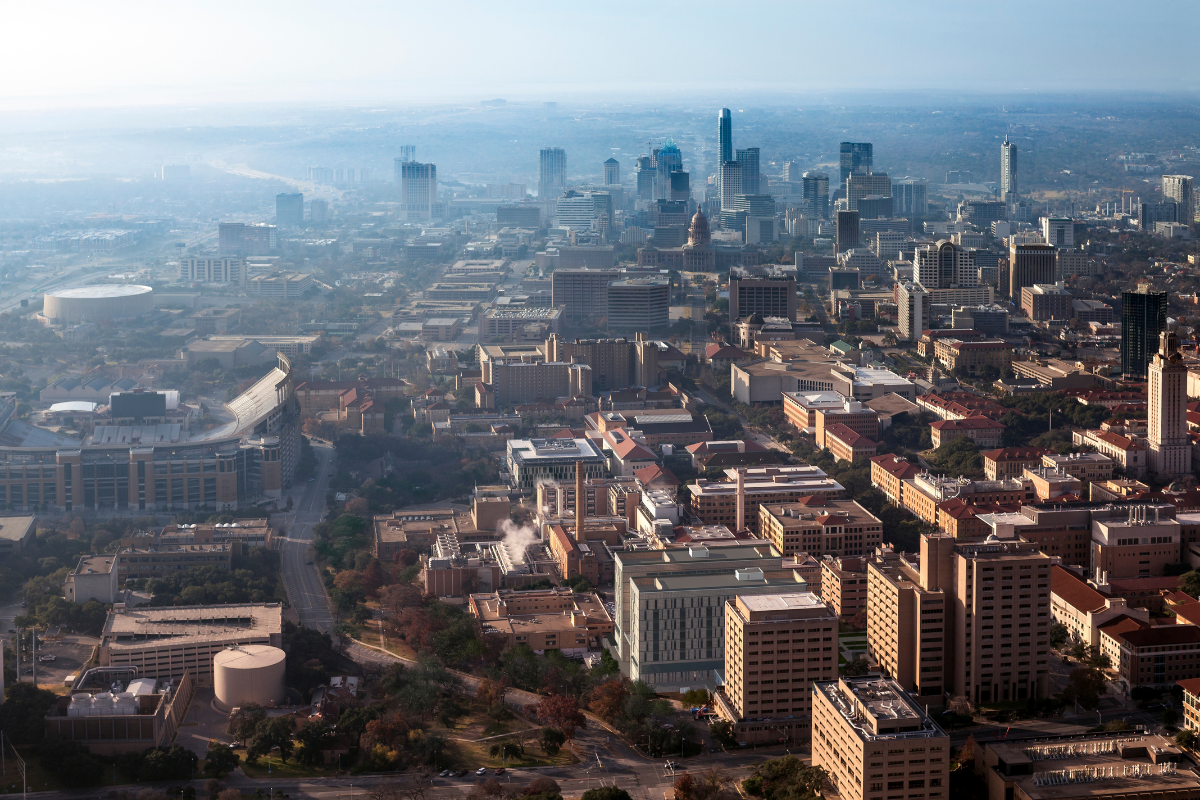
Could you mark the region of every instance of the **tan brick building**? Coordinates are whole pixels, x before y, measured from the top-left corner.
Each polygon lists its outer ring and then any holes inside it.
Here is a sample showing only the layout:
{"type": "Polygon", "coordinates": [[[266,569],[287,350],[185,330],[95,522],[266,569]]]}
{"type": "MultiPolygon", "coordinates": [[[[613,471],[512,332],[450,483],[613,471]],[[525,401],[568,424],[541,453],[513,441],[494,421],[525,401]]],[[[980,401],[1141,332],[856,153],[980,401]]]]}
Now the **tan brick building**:
{"type": "Polygon", "coordinates": [[[958,420],[943,420],[930,423],[932,444],[936,448],[964,436],[973,439],[980,448],[992,448],[1001,444],[1003,433],[1006,426],[999,422],[983,417],[972,417],[958,420]]]}
{"type": "Polygon", "coordinates": [[[1012,366],[1012,345],[1002,341],[975,341],[967,342],[955,339],[938,339],[935,343],[935,362],[949,373],[960,367],[964,368],[969,374],[974,375],[984,366],[992,366],[1002,374],[1012,366]]]}
{"type": "Polygon", "coordinates": [[[882,522],[854,500],[832,501],[817,497],[807,497],[793,503],[768,503],[759,506],[759,536],[768,540],[787,559],[803,552],[815,555],[863,555],[872,552],[879,543],[882,535],[882,522]]]}
{"type": "Polygon", "coordinates": [[[872,439],[856,432],[847,426],[838,424],[826,428],[824,432],[826,445],[836,461],[846,461],[852,463],[858,463],[867,460],[876,455],[878,444],[872,439]]]}
{"type": "Polygon", "coordinates": [[[739,595],[725,603],[725,687],[717,696],[717,710],[722,717],[734,723],[739,741],[755,742],[808,740],[810,733],[812,686],[816,681],[834,681],[838,670],[838,618],[813,592],[777,594],[739,595]]]}
{"type": "Polygon", "coordinates": [[[821,561],[821,572],[820,589],[822,598],[828,607],[840,618],[851,618],[867,607],[868,594],[867,559],[863,557],[833,556],[826,555],[821,561]]]}
{"type": "Polygon", "coordinates": [[[813,688],[812,735],[812,765],[823,767],[841,800],[940,800],[948,796],[950,739],[896,681],[885,678],[863,677],[816,684],[813,688]]]}
{"type": "Polygon", "coordinates": [[[1040,464],[1042,456],[1055,452],[1049,449],[1045,448],[1010,447],[983,452],[985,478],[989,480],[997,480],[1022,476],[1025,467],[1034,467],[1040,464]]]}

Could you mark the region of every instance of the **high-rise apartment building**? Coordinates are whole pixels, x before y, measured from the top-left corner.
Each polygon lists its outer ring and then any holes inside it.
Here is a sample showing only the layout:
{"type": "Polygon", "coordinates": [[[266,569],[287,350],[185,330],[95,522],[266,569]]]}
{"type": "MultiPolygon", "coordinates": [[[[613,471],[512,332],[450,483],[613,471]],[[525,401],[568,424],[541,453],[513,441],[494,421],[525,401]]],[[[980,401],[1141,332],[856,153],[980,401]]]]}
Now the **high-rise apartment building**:
{"type": "Polygon", "coordinates": [[[664,335],[669,326],[670,283],[667,279],[649,278],[632,278],[610,282],[607,291],[607,325],[610,334],[633,334],[639,332],[664,335]]]}
{"type": "Polygon", "coordinates": [[[741,181],[739,194],[754,195],[760,194],[759,188],[760,180],[760,148],[754,147],[753,148],[737,149],[736,154],[736,160],[740,166],[741,181]]]}
{"type": "Polygon", "coordinates": [[[540,150],[539,157],[539,199],[543,201],[554,199],[563,193],[566,189],[567,157],[564,149],[556,147],[545,147],[540,150]]]}
{"type": "Polygon", "coordinates": [[[781,738],[807,740],[811,734],[812,685],[819,681],[833,681],[838,675],[838,617],[811,591],[778,594],[748,595],[739,594],[725,604],[724,690],[716,695],[717,712],[734,724],[739,741],[776,741],[781,738]]]}
{"type": "Polygon", "coordinates": [[[1178,349],[1176,333],[1165,331],[1159,334],[1159,348],[1148,366],[1148,450],[1150,471],[1162,482],[1191,472],[1191,443],[1188,432],[1187,417],[1187,368],[1178,349]]]}
{"type": "Polygon", "coordinates": [[[641,155],[637,158],[636,181],[636,195],[639,200],[652,201],[656,176],[656,170],[652,165],[650,156],[641,155]]]}
{"type": "Polygon", "coordinates": [[[1049,689],[1050,567],[1061,560],[1043,553],[1036,542],[1026,541],[1009,531],[985,541],[964,541],[943,533],[922,535],[919,565],[885,551],[868,566],[868,648],[889,675],[924,696],[961,697],[974,704],[1044,697],[1049,689]]]}
{"type": "Polygon", "coordinates": [[[401,163],[401,212],[406,220],[431,220],[437,189],[436,168],[434,164],[410,161],[401,163]]]}
{"type": "Polygon", "coordinates": [[[718,165],[734,160],[731,129],[731,111],[727,108],[722,108],[719,113],[718,120],[718,165]]]}
{"type": "Polygon", "coordinates": [[[838,211],[836,217],[836,252],[841,253],[860,246],[860,224],[859,211],[838,211]]]}
{"type": "Polygon", "coordinates": [[[799,163],[793,160],[790,160],[784,163],[782,175],[784,181],[793,183],[802,181],[802,170],[799,163]]]}
{"type": "Polygon", "coordinates": [[[616,159],[611,157],[603,163],[604,185],[615,185],[620,184],[620,164],[616,159]]]}
{"type": "MultiPolygon", "coordinates": [[[[859,210],[858,202],[867,196],[886,197],[891,197],[891,182],[887,173],[858,174],[853,173],[847,177],[846,185],[847,197],[847,209],[854,211],[859,210]]],[[[889,203],[889,214],[891,209],[891,203],[889,203]]]]}
{"type": "Polygon", "coordinates": [[[936,244],[919,246],[915,248],[913,269],[916,282],[926,289],[940,289],[961,288],[979,286],[978,269],[975,258],[976,252],[973,248],[964,248],[948,240],[940,240],[936,244]]]}
{"type": "Polygon", "coordinates": [[[1022,287],[1038,284],[1055,283],[1057,270],[1056,248],[1048,244],[1039,243],[1017,244],[1010,245],[1008,294],[1015,301],[1019,301],[1022,287]]]}
{"type": "Polygon", "coordinates": [[[304,197],[302,193],[281,193],[276,195],[276,224],[281,227],[304,228],[304,197]]]}
{"type": "Polygon", "coordinates": [[[895,680],[887,678],[859,677],[816,683],[813,687],[811,748],[813,765],[823,767],[841,800],[942,800],[949,796],[950,738],[929,716],[922,705],[914,701],[895,680]]]}
{"type": "Polygon", "coordinates": [[[811,219],[827,219],[829,212],[829,179],[827,174],[819,172],[805,172],[802,178],[802,198],[804,213],[811,219]]]}
{"type": "Polygon", "coordinates": [[[1163,175],[1162,180],[1162,196],[1164,200],[1172,200],[1176,205],[1176,222],[1192,226],[1195,216],[1195,200],[1193,188],[1193,177],[1184,175],[1163,175]]]}
{"type": "Polygon", "coordinates": [[[666,199],[673,201],[686,201],[691,198],[690,177],[690,173],[678,170],[669,174],[669,180],[668,195],[666,199]]]}
{"type": "Polygon", "coordinates": [[[556,269],[551,276],[552,306],[564,308],[564,321],[569,325],[577,326],[591,319],[597,319],[607,314],[607,290],[609,283],[618,279],[620,274],[615,270],[577,269],[556,269]]]}
{"type": "Polygon", "coordinates": [[[1011,205],[1019,199],[1018,180],[1018,152],[1015,143],[1010,142],[1007,136],[1001,146],[1001,188],[1002,198],[1006,205],[1011,205]]]}
{"type": "Polygon", "coordinates": [[[912,218],[924,216],[928,213],[928,182],[924,179],[907,177],[892,181],[891,190],[893,201],[893,216],[912,218]]]}
{"type": "Polygon", "coordinates": [[[1159,334],[1166,330],[1168,296],[1166,292],[1152,292],[1149,284],[1140,284],[1135,292],[1122,292],[1121,364],[1123,377],[1127,380],[1145,378],[1152,355],[1159,349],[1159,334]]]}
{"type": "Polygon", "coordinates": [[[329,213],[327,200],[315,198],[310,202],[310,221],[316,224],[322,224],[328,221],[329,213]]]}
{"type": "Polygon", "coordinates": [[[1058,248],[1070,249],[1074,247],[1074,219],[1068,218],[1041,217],[1041,225],[1043,238],[1046,243],[1058,248]]]}
{"type": "Polygon", "coordinates": [[[840,147],[840,188],[845,188],[848,177],[852,174],[864,175],[869,174],[873,171],[873,145],[869,143],[841,142],[840,147]]]}
{"type": "Polygon", "coordinates": [[[764,317],[781,317],[794,321],[798,307],[795,278],[777,279],[761,277],[742,277],[734,273],[730,278],[729,291],[729,307],[730,323],[757,313],[764,317]]]}
{"type": "Polygon", "coordinates": [[[737,161],[726,161],[721,163],[718,175],[718,189],[720,194],[721,208],[727,210],[732,208],[734,197],[743,193],[742,188],[742,164],[737,161]]]}
{"type": "Polygon", "coordinates": [[[274,251],[278,245],[278,226],[259,223],[245,224],[247,223],[221,222],[218,226],[218,251],[223,254],[254,255],[263,255],[274,251]]]}

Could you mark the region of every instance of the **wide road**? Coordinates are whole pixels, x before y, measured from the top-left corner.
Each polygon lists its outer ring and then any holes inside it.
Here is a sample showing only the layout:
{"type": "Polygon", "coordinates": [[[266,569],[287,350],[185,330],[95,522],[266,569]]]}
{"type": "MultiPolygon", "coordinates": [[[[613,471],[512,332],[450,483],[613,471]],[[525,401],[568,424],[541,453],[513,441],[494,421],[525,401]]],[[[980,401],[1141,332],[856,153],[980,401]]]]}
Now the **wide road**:
{"type": "Polygon", "coordinates": [[[282,574],[289,601],[299,614],[300,624],[329,634],[333,634],[334,624],[325,590],[318,571],[312,550],[313,529],[325,513],[325,499],[333,469],[334,451],[329,444],[313,439],[312,444],[318,463],[317,473],[313,480],[300,482],[292,488],[293,513],[284,517],[287,535],[282,547],[282,574]]]}

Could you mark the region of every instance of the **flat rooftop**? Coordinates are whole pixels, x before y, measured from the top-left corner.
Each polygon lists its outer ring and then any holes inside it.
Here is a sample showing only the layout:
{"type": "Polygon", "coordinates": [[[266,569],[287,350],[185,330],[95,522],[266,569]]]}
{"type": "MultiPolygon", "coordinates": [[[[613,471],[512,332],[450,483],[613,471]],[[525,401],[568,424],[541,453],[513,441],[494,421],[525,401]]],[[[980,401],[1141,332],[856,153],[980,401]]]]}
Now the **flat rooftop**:
{"type": "Polygon", "coordinates": [[[113,554],[81,556],[78,565],[71,575],[98,574],[110,574],[116,567],[117,557],[113,554]]]}
{"type": "Polygon", "coordinates": [[[0,517],[0,539],[12,541],[19,541],[29,534],[33,528],[35,520],[35,516],[12,516],[10,517],[0,517]]]}
{"type": "Polygon", "coordinates": [[[824,603],[816,594],[810,592],[797,592],[776,594],[738,596],[738,601],[752,612],[761,612],[803,610],[826,607],[824,603]]]}
{"type": "Polygon", "coordinates": [[[848,726],[864,741],[911,738],[944,738],[949,742],[949,737],[912,699],[894,679],[873,677],[843,678],[836,682],[814,682],[813,687],[814,693],[822,694],[840,715],[848,726]]]}
{"type": "Polygon", "coordinates": [[[152,608],[144,606],[109,612],[102,634],[102,647],[140,649],[155,643],[170,646],[192,642],[217,642],[249,635],[268,636],[281,634],[282,606],[277,603],[262,603],[152,608]]]}

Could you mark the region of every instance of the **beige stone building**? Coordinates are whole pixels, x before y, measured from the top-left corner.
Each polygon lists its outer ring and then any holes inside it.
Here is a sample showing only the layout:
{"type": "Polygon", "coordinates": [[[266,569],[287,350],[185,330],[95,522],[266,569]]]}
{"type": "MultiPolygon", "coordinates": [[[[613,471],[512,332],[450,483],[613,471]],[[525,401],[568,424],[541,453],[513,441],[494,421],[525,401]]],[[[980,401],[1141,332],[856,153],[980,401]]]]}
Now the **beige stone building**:
{"type": "Polygon", "coordinates": [[[879,545],[882,533],[882,522],[854,500],[828,500],[817,497],[807,497],[793,503],[765,503],[759,506],[759,529],[761,537],[768,540],[787,558],[800,553],[810,553],[814,555],[867,555],[879,545]]]}
{"type": "Polygon", "coordinates": [[[867,645],[883,672],[917,694],[939,700],[946,686],[947,632],[949,625],[946,595],[929,576],[924,576],[916,564],[888,548],[882,550],[867,563],[868,596],[867,609],[867,645]],[[927,582],[933,585],[933,589],[926,588],[927,582]]]}
{"type": "Polygon", "coordinates": [[[811,592],[757,595],[739,595],[725,603],[725,687],[715,695],[717,711],[724,718],[734,723],[739,741],[755,742],[807,740],[810,734],[812,686],[816,681],[832,681],[838,674],[838,620],[836,614],[811,592]]]}
{"type": "Polygon", "coordinates": [[[896,681],[886,678],[862,677],[815,684],[813,688],[812,719],[812,765],[823,767],[841,800],[939,800],[948,796],[950,739],[896,681]]]}

